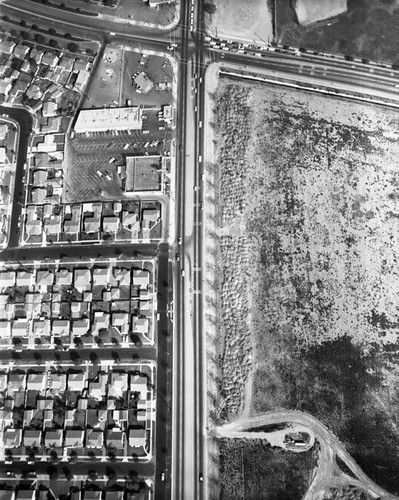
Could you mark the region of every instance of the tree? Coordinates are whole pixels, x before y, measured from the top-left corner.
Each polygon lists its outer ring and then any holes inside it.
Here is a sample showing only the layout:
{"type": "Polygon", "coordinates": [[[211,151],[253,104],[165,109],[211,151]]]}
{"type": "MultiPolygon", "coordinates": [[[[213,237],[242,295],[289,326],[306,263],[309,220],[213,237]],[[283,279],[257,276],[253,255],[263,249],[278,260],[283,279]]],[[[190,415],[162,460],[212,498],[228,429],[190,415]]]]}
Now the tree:
{"type": "Polygon", "coordinates": [[[21,19],[20,24],[22,27],[26,27],[27,25],[26,21],[22,20],[21,19]]]}
{"type": "Polygon", "coordinates": [[[44,44],[46,41],[45,37],[43,35],[39,34],[35,34],[34,36],[34,40],[38,43],[40,44],[44,44]]]}
{"type": "Polygon", "coordinates": [[[204,12],[205,12],[211,15],[215,13],[216,11],[216,6],[213,4],[209,3],[205,3],[203,7],[204,12]]]}
{"type": "Polygon", "coordinates": [[[56,36],[56,30],[52,28],[51,27],[48,31],[51,36],[56,36]]]}
{"type": "Polygon", "coordinates": [[[78,52],[79,48],[79,46],[75,43],[70,43],[67,45],[67,49],[71,52],[76,53],[74,52],[78,52]]]}
{"type": "Polygon", "coordinates": [[[53,48],[58,48],[58,44],[56,40],[52,39],[49,40],[49,45],[53,48]]]}

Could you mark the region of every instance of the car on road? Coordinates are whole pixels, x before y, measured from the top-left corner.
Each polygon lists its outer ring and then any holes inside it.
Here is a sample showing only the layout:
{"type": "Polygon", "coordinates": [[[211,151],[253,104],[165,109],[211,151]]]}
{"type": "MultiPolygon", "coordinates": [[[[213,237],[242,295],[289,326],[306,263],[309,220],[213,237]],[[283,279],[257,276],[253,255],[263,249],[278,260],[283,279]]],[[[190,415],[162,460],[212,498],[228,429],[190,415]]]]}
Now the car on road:
{"type": "Polygon", "coordinates": [[[177,241],[177,242],[180,246],[182,242],[182,238],[180,236],[177,241]]]}
{"type": "Polygon", "coordinates": [[[177,253],[175,257],[176,259],[176,261],[180,261],[180,254],[177,253]]]}
{"type": "Polygon", "coordinates": [[[203,482],[204,478],[203,479],[203,475],[200,471],[199,476],[199,481],[202,482],[203,482]]]}
{"type": "Polygon", "coordinates": [[[185,271],[183,268],[181,271],[181,277],[185,277],[185,271]]]}
{"type": "Polygon", "coordinates": [[[160,477],[162,482],[165,482],[166,478],[166,474],[163,470],[163,472],[161,472],[161,476],[160,477]]]}

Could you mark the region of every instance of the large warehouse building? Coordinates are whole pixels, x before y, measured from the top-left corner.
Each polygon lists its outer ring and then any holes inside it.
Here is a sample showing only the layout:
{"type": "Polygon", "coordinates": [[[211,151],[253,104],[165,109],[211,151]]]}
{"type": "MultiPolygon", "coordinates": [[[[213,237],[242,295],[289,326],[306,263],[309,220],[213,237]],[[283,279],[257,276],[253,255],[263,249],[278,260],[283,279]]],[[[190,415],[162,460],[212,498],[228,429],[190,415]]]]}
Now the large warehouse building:
{"type": "Polygon", "coordinates": [[[122,108],[112,108],[90,109],[80,110],[75,126],[75,133],[98,132],[112,130],[136,130],[142,128],[141,110],[137,107],[126,107],[122,108]]]}

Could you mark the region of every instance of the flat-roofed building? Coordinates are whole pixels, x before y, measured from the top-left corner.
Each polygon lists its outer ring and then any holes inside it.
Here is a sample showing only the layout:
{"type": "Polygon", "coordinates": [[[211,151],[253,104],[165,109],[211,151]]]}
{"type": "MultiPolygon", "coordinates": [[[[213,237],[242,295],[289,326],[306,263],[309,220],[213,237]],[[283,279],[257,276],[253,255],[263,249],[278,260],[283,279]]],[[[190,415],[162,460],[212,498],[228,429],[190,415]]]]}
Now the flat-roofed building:
{"type": "Polygon", "coordinates": [[[85,109],[80,111],[75,126],[75,132],[79,133],[94,132],[113,130],[134,130],[141,129],[142,125],[141,112],[140,108],[136,107],[128,107],[124,108],[112,108],[90,109],[85,109]]]}
{"type": "Polygon", "coordinates": [[[143,192],[160,191],[161,187],[161,156],[128,156],[126,159],[126,173],[125,192],[143,192]]]}

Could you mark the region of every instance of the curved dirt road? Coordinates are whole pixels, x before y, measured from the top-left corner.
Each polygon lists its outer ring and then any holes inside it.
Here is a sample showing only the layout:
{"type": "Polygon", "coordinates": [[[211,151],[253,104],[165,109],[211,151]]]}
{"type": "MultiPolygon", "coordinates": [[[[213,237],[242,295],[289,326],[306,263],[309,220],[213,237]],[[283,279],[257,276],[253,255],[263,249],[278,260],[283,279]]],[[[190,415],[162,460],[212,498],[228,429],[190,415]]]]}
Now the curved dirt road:
{"type": "Polygon", "coordinates": [[[369,493],[374,498],[380,498],[386,500],[399,500],[398,497],[387,492],[382,488],[371,480],[362,470],[345,449],[336,436],[330,431],[318,420],[310,415],[299,411],[281,411],[277,412],[269,412],[251,417],[243,418],[239,419],[216,428],[217,433],[221,436],[228,437],[230,432],[244,431],[249,428],[260,426],[283,423],[298,424],[305,426],[313,433],[315,438],[319,441],[321,448],[319,461],[315,476],[307,492],[304,497],[304,500],[316,500],[320,498],[319,494],[340,476],[348,478],[347,482],[359,486],[369,493]],[[350,478],[338,469],[335,458],[339,457],[357,479],[350,478]]]}

